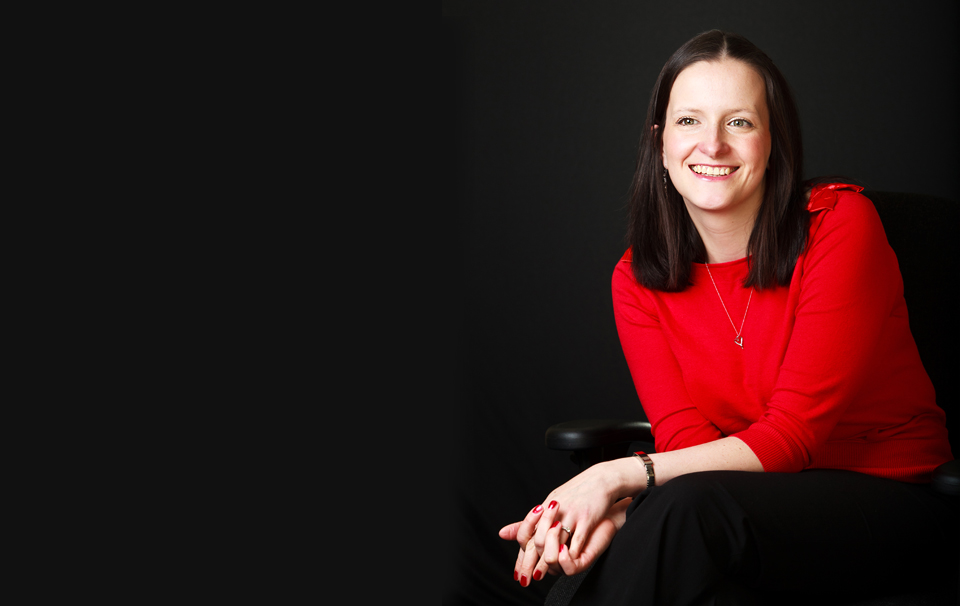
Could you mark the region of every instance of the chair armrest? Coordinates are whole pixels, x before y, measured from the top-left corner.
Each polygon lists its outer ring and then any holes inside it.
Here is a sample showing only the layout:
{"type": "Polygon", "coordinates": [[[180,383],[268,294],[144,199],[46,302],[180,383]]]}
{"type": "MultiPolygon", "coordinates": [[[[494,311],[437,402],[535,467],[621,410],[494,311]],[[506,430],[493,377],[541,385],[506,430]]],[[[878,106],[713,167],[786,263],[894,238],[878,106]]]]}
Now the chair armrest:
{"type": "Polygon", "coordinates": [[[557,450],[580,450],[601,447],[623,442],[644,441],[653,442],[650,422],[641,421],[607,420],[577,420],[561,423],[550,427],[545,434],[546,447],[557,450]]]}
{"type": "MultiPolygon", "coordinates": [[[[606,420],[577,420],[562,423],[552,426],[546,431],[545,438],[546,446],[551,449],[572,451],[570,458],[581,470],[600,462],[628,456],[631,444],[635,442],[653,442],[650,423],[642,421],[606,420]]],[[[649,452],[653,452],[651,444],[649,452]]]]}
{"type": "Polygon", "coordinates": [[[931,482],[932,487],[938,492],[948,495],[956,496],[960,495],[960,460],[955,459],[947,462],[939,466],[934,470],[931,482]]]}

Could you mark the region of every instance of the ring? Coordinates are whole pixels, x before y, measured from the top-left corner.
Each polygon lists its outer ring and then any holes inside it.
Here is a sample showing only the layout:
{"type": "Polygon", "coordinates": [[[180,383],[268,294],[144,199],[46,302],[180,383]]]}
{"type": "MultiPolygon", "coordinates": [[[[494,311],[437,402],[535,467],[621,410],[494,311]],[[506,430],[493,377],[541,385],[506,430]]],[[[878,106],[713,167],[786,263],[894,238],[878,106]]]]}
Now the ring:
{"type": "Polygon", "coordinates": [[[572,530],[568,527],[564,526],[561,525],[561,529],[565,531],[569,534],[572,534],[572,530]]]}

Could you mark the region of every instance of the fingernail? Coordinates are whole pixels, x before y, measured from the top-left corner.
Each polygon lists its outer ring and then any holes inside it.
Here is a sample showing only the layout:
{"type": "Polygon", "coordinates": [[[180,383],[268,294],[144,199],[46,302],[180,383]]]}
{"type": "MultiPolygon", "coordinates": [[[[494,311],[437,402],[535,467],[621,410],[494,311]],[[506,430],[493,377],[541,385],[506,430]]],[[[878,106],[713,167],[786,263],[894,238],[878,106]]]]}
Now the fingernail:
{"type": "Polygon", "coordinates": [[[542,505],[538,505],[531,511],[534,513],[540,513],[542,510],[542,505]]]}
{"type": "Polygon", "coordinates": [[[540,570],[536,570],[533,576],[533,577],[535,581],[539,581],[542,576],[542,572],[540,570]]]}
{"type": "Polygon", "coordinates": [[[519,579],[519,575],[517,571],[515,570],[513,574],[513,578],[515,581],[519,579]]]}
{"type": "Polygon", "coordinates": [[[551,529],[557,527],[559,524],[560,526],[560,521],[556,521],[551,525],[551,529]]]}
{"type": "Polygon", "coordinates": [[[525,575],[521,575],[521,577],[520,582],[521,586],[526,587],[528,584],[528,580],[526,576],[525,575]]]}
{"type": "Polygon", "coordinates": [[[548,508],[552,510],[553,509],[555,509],[558,504],[557,501],[554,500],[549,503],[548,508]]]}

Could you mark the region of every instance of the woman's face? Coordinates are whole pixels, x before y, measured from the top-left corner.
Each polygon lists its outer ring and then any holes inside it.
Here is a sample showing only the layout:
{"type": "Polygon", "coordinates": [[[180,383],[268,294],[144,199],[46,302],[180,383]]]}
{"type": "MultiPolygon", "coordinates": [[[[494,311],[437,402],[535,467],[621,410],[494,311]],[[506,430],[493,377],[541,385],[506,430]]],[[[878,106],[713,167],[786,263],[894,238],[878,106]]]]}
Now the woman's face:
{"type": "Polygon", "coordinates": [[[764,81],[753,68],[742,62],[730,59],[718,61],[697,62],[684,69],[676,79],[671,91],[663,127],[662,160],[673,184],[683,198],[696,225],[708,215],[725,214],[731,218],[754,219],[763,197],[766,170],[771,150],[771,139],[764,81]]]}

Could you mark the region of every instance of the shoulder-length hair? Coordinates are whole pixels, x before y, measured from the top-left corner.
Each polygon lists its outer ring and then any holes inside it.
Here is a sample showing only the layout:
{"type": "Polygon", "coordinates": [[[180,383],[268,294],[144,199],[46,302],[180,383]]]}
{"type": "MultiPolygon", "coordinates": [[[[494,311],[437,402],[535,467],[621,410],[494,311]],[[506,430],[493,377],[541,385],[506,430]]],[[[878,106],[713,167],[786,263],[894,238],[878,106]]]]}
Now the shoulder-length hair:
{"type": "Polygon", "coordinates": [[[691,262],[706,262],[706,250],[679,193],[668,178],[665,185],[661,152],[665,116],[673,83],[682,71],[696,62],[734,59],[752,66],[764,80],[767,106],[770,118],[771,148],[764,194],[748,244],[749,272],[744,286],[762,288],[789,284],[798,257],[806,243],[809,218],[801,185],[803,155],[800,124],[796,105],[785,78],[766,54],[742,36],[716,30],[697,35],[675,52],[662,69],[656,83],[646,116],[631,193],[629,224],[627,238],[631,246],[633,271],[639,283],[648,288],[672,292],[683,291],[690,283],[691,262]]]}

